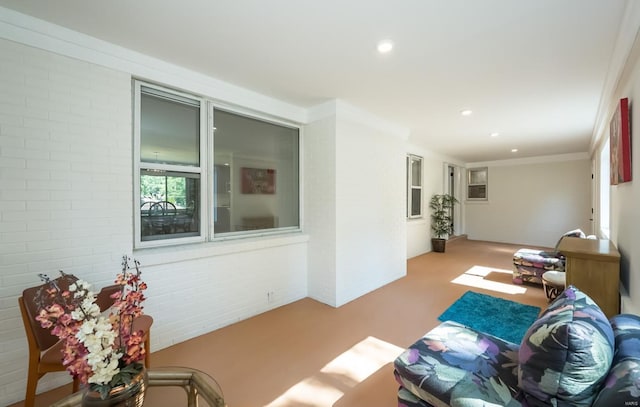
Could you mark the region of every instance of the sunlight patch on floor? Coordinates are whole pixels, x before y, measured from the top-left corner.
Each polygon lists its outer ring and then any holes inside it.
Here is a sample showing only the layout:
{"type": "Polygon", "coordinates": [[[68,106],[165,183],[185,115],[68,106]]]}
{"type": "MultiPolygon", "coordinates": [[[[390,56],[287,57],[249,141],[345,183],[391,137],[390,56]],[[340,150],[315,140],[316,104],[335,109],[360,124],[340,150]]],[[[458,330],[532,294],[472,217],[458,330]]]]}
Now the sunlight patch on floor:
{"type": "Polygon", "coordinates": [[[525,287],[488,280],[486,277],[491,273],[502,273],[512,275],[512,271],[503,269],[492,268],[478,265],[475,265],[450,282],[453,283],[478,288],[485,289],[508,294],[523,294],[528,290],[525,287]]]}
{"type": "Polygon", "coordinates": [[[373,337],[368,337],[334,359],[327,364],[316,374],[301,381],[293,386],[267,406],[272,407],[295,406],[316,406],[320,407],[331,406],[344,395],[345,391],[357,385],[372,375],[385,365],[395,360],[404,349],[389,343],[373,337]]]}

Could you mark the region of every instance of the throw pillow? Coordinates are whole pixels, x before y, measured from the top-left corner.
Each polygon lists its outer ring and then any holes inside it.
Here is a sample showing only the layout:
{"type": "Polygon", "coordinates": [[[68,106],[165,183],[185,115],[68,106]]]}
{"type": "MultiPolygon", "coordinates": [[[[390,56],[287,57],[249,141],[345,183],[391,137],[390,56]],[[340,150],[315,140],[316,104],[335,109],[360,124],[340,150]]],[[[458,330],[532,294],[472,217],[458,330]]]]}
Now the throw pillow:
{"type": "Polygon", "coordinates": [[[612,328],[605,315],[590,297],[573,286],[569,286],[543,313],[537,321],[533,323],[523,338],[519,352],[518,381],[529,406],[591,406],[611,366],[614,346],[614,337],[612,328]]]}
{"type": "Polygon", "coordinates": [[[563,237],[571,237],[586,238],[585,234],[582,230],[578,228],[567,232],[563,234],[557,242],[554,248],[554,252],[558,252],[558,246],[560,243],[563,237]]]}

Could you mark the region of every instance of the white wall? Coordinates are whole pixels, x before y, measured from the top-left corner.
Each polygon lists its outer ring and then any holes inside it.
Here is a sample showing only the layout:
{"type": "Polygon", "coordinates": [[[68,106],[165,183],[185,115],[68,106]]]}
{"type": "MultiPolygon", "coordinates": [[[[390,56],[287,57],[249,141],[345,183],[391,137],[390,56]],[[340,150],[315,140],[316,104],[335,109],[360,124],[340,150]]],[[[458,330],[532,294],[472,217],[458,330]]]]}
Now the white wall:
{"type": "MultiPolygon", "coordinates": [[[[422,218],[414,219],[407,219],[407,250],[406,255],[408,259],[431,251],[431,227],[429,201],[434,194],[441,194],[445,192],[445,187],[444,183],[445,177],[445,163],[450,163],[456,165],[462,164],[451,158],[438,155],[422,147],[408,144],[406,154],[413,154],[423,157],[423,173],[422,218]]],[[[460,220],[460,223],[464,222],[462,216],[460,220]]]]}
{"type": "MultiPolygon", "coordinates": [[[[27,344],[16,301],[23,289],[39,284],[37,273],[55,274],[60,268],[94,283],[97,289],[112,282],[120,267],[121,256],[133,252],[133,194],[131,110],[131,77],[135,76],[217,99],[289,120],[303,122],[309,117],[306,111],[147,57],[42,23],[47,30],[22,31],[27,46],[0,38],[0,186],[0,365],[0,405],[23,399],[26,379],[27,344]],[[48,30],[63,39],[39,34],[48,30]]],[[[144,277],[149,286],[146,311],[154,317],[152,352],[309,295],[336,307],[406,274],[405,170],[406,132],[338,101],[332,102],[333,116],[317,119],[303,131],[302,191],[305,204],[302,225],[306,232],[249,239],[139,250],[132,254],[142,262],[144,277]],[[273,293],[273,301],[268,301],[267,293],[273,293]]],[[[39,383],[39,392],[69,381],[67,373],[46,375],[39,383]]],[[[0,16],[0,36],[10,37],[21,29],[7,26],[0,16]]]]}
{"type": "Polygon", "coordinates": [[[308,266],[309,297],[330,305],[336,306],[336,195],[336,118],[333,114],[306,125],[304,131],[304,206],[305,220],[304,229],[311,237],[309,241],[308,266]]]}
{"type": "Polygon", "coordinates": [[[336,223],[336,304],[342,305],[364,294],[406,275],[406,216],[403,196],[406,192],[404,182],[405,176],[405,139],[370,125],[369,121],[356,119],[350,114],[344,114],[344,107],[339,105],[337,127],[337,167],[336,192],[337,200],[336,223]]]}
{"type": "MultiPolygon", "coordinates": [[[[98,287],[111,283],[119,270],[122,255],[133,253],[133,198],[131,98],[131,73],[111,69],[0,39],[0,310],[0,406],[24,399],[27,367],[27,343],[16,300],[24,288],[39,284],[38,272],[54,276],[61,269],[92,282],[98,287]]],[[[143,276],[149,287],[146,311],[155,318],[152,334],[152,351],[160,349],[307,296],[307,236],[296,234],[288,236],[137,251],[135,255],[142,262],[143,276]],[[267,292],[274,292],[273,302],[268,302],[267,292]]],[[[45,376],[40,382],[39,390],[54,387],[70,379],[63,373],[45,376]]]]}
{"type": "MultiPolygon", "coordinates": [[[[631,140],[632,154],[632,181],[610,187],[611,203],[610,208],[611,214],[610,230],[611,234],[610,238],[617,247],[621,255],[621,280],[623,288],[622,302],[622,312],[640,314],[640,233],[640,211],[638,205],[640,201],[640,142],[638,142],[640,133],[640,111],[640,42],[636,39],[622,74],[619,84],[606,104],[608,107],[605,124],[609,123],[616,105],[620,98],[628,97],[630,102],[631,140]]],[[[605,129],[599,136],[607,137],[609,132],[605,129]]],[[[640,10],[636,10],[636,16],[640,15],[640,10]]]]}
{"type": "Polygon", "coordinates": [[[311,123],[306,126],[304,141],[305,229],[309,235],[309,296],[331,305],[340,306],[358,297],[406,274],[406,228],[404,195],[406,131],[337,100],[315,107],[310,113],[311,123]]]}
{"type": "Polygon", "coordinates": [[[488,201],[465,201],[466,223],[466,230],[469,239],[501,242],[550,247],[554,246],[561,235],[568,230],[580,228],[588,234],[591,230],[591,164],[586,155],[547,157],[527,160],[469,164],[468,167],[479,167],[488,165],[488,201]]]}

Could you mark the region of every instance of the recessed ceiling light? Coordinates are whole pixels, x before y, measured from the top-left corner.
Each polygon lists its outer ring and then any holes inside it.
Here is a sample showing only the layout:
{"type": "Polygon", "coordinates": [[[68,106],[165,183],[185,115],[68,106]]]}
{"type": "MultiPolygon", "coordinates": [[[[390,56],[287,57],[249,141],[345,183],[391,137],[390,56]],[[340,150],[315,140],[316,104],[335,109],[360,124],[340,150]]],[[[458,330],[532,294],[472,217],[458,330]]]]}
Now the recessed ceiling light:
{"type": "Polygon", "coordinates": [[[498,132],[494,132],[489,135],[493,138],[494,138],[499,136],[500,134],[498,132]]]}
{"type": "Polygon", "coordinates": [[[510,152],[514,153],[518,152],[518,149],[516,148],[514,148],[510,150],[512,151],[510,152]]]}
{"type": "Polygon", "coordinates": [[[377,49],[379,53],[384,54],[388,53],[392,50],[394,45],[392,41],[388,40],[384,40],[380,42],[379,42],[377,46],[377,49]]]}
{"type": "Polygon", "coordinates": [[[461,111],[460,110],[460,114],[463,116],[469,116],[473,113],[472,110],[466,109],[461,111]]]}

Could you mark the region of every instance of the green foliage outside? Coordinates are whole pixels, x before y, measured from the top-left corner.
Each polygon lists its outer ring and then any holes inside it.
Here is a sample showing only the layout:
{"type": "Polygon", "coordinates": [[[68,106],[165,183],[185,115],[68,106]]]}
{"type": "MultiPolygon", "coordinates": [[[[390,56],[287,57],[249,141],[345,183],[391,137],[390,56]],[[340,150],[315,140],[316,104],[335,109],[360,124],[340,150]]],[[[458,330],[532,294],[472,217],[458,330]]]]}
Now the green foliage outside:
{"type": "Polygon", "coordinates": [[[143,175],[142,174],[140,183],[141,187],[141,197],[143,201],[167,201],[172,203],[178,207],[186,207],[186,178],[182,177],[161,176],[143,175]]]}

